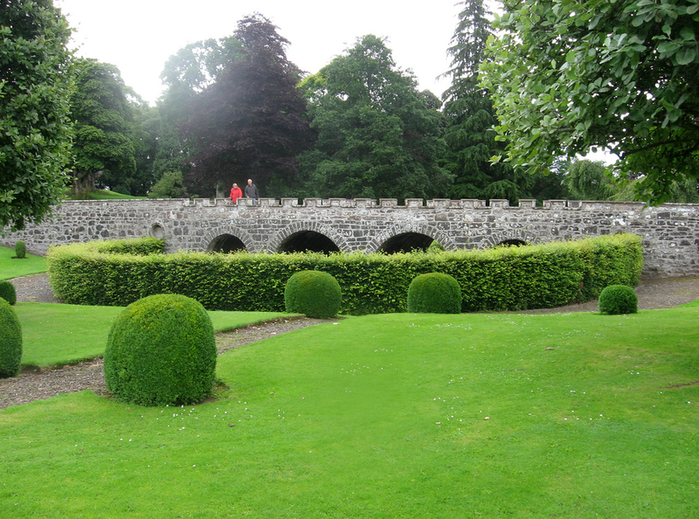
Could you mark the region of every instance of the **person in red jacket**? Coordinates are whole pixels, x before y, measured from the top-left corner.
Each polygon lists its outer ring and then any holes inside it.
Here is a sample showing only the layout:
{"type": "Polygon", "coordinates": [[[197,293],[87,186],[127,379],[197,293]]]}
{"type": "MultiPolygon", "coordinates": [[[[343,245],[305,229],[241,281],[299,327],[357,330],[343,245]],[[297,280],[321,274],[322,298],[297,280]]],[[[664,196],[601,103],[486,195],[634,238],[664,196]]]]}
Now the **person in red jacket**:
{"type": "Polygon", "coordinates": [[[237,199],[242,198],[243,194],[241,188],[235,183],[233,183],[232,188],[230,192],[230,197],[233,204],[236,204],[237,199]]]}

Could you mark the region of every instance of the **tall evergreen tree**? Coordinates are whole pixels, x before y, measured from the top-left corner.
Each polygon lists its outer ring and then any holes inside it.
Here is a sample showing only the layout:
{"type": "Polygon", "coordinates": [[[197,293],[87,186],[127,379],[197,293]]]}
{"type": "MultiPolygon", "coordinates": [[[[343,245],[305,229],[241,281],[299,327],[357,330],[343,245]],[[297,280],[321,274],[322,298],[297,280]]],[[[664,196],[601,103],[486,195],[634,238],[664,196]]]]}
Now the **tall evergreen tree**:
{"type": "Polygon", "coordinates": [[[297,166],[295,156],[313,144],[313,134],[306,118],[306,102],[297,88],[300,70],[286,58],[285,48],[289,41],[277,34],[277,27],[257,13],[240,21],[234,35],[241,45],[240,56],[218,75],[217,80],[203,91],[193,104],[193,115],[186,127],[186,134],[195,150],[193,166],[186,174],[186,181],[191,191],[201,194],[213,194],[215,187],[221,184],[228,186],[233,182],[243,183],[247,178],[254,178],[256,184],[268,195],[281,196],[295,183],[297,166]]]}
{"type": "Polygon", "coordinates": [[[396,68],[391,52],[380,38],[369,35],[364,37],[345,55],[338,57],[316,74],[303,81],[302,88],[309,99],[312,127],[319,132],[316,147],[300,158],[306,178],[305,194],[323,197],[391,197],[395,198],[445,196],[451,177],[436,164],[442,149],[440,115],[430,94],[417,92],[415,79],[396,68]]]}
{"type": "Polygon", "coordinates": [[[541,175],[536,179],[522,175],[518,175],[508,163],[491,163],[491,158],[504,152],[507,143],[495,140],[496,134],[493,129],[498,123],[490,94],[487,90],[479,86],[479,66],[486,59],[485,50],[487,40],[491,33],[491,26],[488,19],[489,13],[484,4],[484,0],[466,0],[460,3],[464,7],[459,15],[459,21],[448,51],[452,59],[451,68],[447,73],[452,79],[452,85],[443,95],[446,124],[445,139],[447,146],[444,165],[456,178],[450,193],[452,198],[508,199],[513,202],[520,198],[536,197],[544,186],[546,192],[555,192],[561,182],[546,187],[548,178],[541,175]]]}

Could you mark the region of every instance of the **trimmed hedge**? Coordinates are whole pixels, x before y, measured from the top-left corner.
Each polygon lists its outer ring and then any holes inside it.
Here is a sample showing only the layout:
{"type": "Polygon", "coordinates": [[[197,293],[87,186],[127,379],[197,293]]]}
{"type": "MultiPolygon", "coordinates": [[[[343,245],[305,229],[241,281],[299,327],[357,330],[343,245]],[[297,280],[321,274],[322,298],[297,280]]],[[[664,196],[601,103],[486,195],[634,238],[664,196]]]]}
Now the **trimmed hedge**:
{"type": "Polygon", "coordinates": [[[418,275],[433,272],[442,272],[455,278],[461,287],[463,312],[547,308],[596,299],[604,287],[613,284],[636,285],[643,266],[641,238],[635,235],[621,234],[568,242],[554,242],[541,245],[490,249],[481,251],[450,251],[439,254],[412,253],[408,254],[251,254],[243,252],[232,254],[212,254],[193,252],[138,256],[100,252],[93,243],[52,247],[47,254],[51,284],[57,298],[70,304],[125,306],[145,296],[160,293],[179,293],[199,300],[207,309],[246,311],[284,311],[284,288],[291,275],[301,270],[318,270],[329,273],[339,282],[342,292],[341,313],[356,315],[407,311],[406,296],[410,282],[418,275]]]}
{"type": "Polygon", "coordinates": [[[16,376],[21,368],[22,346],[22,333],[19,321],[12,307],[4,299],[0,299],[0,378],[6,378],[16,376]]]}
{"type": "Polygon", "coordinates": [[[429,273],[420,275],[413,279],[409,286],[407,298],[407,302],[408,312],[421,313],[430,313],[455,314],[460,313],[462,300],[460,287],[457,281],[451,275],[440,273],[429,273]]]}
{"type": "Polygon", "coordinates": [[[213,388],[217,354],[213,327],[208,312],[196,301],[181,295],[161,294],[141,299],[128,306],[115,320],[109,334],[104,356],[104,374],[108,389],[120,400],[145,406],[182,405],[200,402],[209,396],[213,388]]]}
{"type": "Polygon", "coordinates": [[[17,241],[15,245],[15,257],[18,259],[25,259],[26,257],[26,245],[24,241],[17,241]]]}
{"type": "Polygon", "coordinates": [[[15,305],[17,297],[16,294],[16,290],[14,286],[10,281],[4,280],[0,280],[0,299],[7,301],[11,305],[15,305]]]}
{"type": "Polygon", "coordinates": [[[304,314],[308,317],[323,319],[334,317],[340,309],[342,297],[341,289],[336,279],[331,275],[322,271],[306,270],[294,274],[290,277],[285,287],[284,294],[285,308],[287,312],[304,314]]]}
{"type": "Polygon", "coordinates": [[[637,296],[632,288],[624,285],[610,285],[603,289],[600,295],[598,303],[599,312],[611,315],[615,315],[637,313],[638,309],[638,301],[637,296]]]}

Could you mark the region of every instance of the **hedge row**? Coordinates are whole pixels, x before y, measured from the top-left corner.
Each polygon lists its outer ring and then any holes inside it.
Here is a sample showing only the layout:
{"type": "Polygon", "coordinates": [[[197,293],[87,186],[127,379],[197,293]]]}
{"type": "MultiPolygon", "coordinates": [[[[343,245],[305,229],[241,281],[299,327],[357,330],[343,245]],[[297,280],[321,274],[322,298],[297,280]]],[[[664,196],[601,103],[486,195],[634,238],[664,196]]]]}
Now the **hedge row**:
{"type": "Polygon", "coordinates": [[[142,250],[142,240],[106,243],[96,242],[51,248],[47,256],[51,283],[56,296],[65,303],[89,305],[108,305],[125,306],[142,297],[159,293],[176,293],[197,299],[208,309],[250,311],[284,311],[284,286],[293,273],[303,270],[318,270],[328,272],[336,278],[342,289],[342,313],[355,315],[406,311],[408,285],[417,275],[432,272],[442,272],[453,276],[461,286],[463,312],[547,308],[595,299],[604,287],[611,284],[636,285],[642,268],[641,238],[634,235],[615,235],[570,242],[559,242],[533,246],[498,248],[482,251],[456,251],[437,254],[317,254],[212,254],[193,252],[169,254],[130,255],[110,253],[120,247],[142,250]]]}

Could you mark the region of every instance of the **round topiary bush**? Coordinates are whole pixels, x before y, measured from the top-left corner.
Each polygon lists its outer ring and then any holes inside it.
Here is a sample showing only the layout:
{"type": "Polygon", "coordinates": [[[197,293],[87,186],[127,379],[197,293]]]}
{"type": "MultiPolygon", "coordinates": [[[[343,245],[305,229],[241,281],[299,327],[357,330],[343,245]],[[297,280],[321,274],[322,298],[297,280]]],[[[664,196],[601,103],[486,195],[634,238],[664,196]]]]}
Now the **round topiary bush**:
{"type": "Polygon", "coordinates": [[[598,302],[598,308],[601,313],[613,315],[636,313],[638,309],[638,303],[637,296],[632,288],[624,285],[609,285],[601,293],[598,302]]]}
{"type": "Polygon", "coordinates": [[[15,257],[19,259],[23,259],[26,258],[26,246],[25,242],[21,241],[17,241],[15,245],[15,257]]]}
{"type": "Polygon", "coordinates": [[[15,304],[17,299],[16,292],[14,285],[10,282],[6,280],[0,280],[0,298],[5,300],[11,305],[15,304]]]}
{"type": "Polygon", "coordinates": [[[338,313],[342,299],[341,289],[336,279],[328,273],[312,270],[298,272],[292,275],[287,282],[284,291],[285,307],[287,312],[304,314],[308,317],[325,319],[333,317],[338,313]]]}
{"type": "Polygon", "coordinates": [[[448,274],[438,273],[430,273],[420,275],[413,279],[409,286],[407,303],[409,312],[420,313],[461,313],[462,298],[460,285],[456,279],[448,274]]]}
{"type": "Polygon", "coordinates": [[[22,348],[22,334],[20,324],[16,315],[10,304],[3,299],[0,299],[0,378],[6,378],[14,376],[19,372],[21,366],[22,348]]]}
{"type": "Polygon", "coordinates": [[[143,298],[131,304],[117,317],[109,333],[104,358],[104,374],[108,389],[120,400],[145,406],[181,405],[199,402],[210,396],[213,387],[217,352],[211,320],[204,308],[198,301],[181,295],[169,294],[160,294],[143,298]]]}

